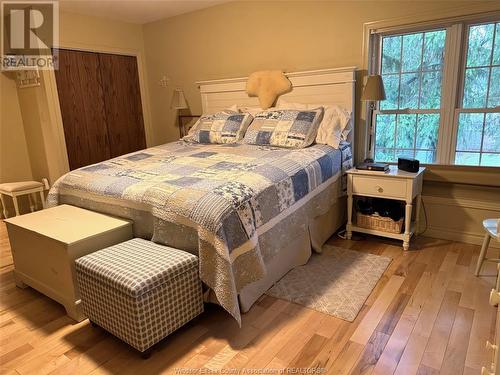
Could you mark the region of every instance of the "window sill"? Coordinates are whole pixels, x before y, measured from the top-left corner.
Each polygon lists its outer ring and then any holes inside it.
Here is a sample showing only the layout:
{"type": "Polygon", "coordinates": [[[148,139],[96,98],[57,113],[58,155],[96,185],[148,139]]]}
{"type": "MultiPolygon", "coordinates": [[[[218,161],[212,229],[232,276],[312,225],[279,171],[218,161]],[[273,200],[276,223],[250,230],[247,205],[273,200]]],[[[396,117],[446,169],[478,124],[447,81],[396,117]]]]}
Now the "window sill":
{"type": "Polygon", "coordinates": [[[455,165],[446,165],[426,164],[426,172],[424,175],[424,180],[429,181],[451,183],[475,185],[495,187],[500,187],[500,167],[463,166],[455,165]]]}
{"type": "MultiPolygon", "coordinates": [[[[493,187],[500,187],[500,167],[469,166],[438,164],[420,164],[426,168],[424,175],[424,181],[428,181],[448,183],[463,184],[493,187]]],[[[397,165],[397,163],[389,162],[390,165],[397,165]]]]}

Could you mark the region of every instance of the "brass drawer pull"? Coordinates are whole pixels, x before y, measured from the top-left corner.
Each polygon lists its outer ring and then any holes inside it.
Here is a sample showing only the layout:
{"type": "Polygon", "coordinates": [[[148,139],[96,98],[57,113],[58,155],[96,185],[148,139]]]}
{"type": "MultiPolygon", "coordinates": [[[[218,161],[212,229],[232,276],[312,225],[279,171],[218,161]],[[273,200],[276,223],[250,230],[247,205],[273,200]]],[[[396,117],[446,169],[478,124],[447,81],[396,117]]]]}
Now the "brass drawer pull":
{"type": "Polygon", "coordinates": [[[383,193],[384,189],[380,186],[377,186],[377,190],[379,193],[383,193]]]}

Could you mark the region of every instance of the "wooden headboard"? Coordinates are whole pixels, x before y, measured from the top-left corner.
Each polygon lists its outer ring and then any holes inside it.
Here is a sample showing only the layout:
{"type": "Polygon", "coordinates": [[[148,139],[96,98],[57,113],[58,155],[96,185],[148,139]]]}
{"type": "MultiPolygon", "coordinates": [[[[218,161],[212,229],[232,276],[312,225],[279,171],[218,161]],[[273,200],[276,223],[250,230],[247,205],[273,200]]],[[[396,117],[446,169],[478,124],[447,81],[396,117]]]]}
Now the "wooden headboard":
{"type": "MultiPolygon", "coordinates": [[[[338,68],[308,71],[285,73],[292,83],[292,91],[283,95],[278,99],[278,103],[283,99],[289,102],[308,104],[337,104],[351,112],[352,131],[350,132],[348,140],[354,149],[355,81],[355,75],[356,67],[338,68]]],[[[248,97],[245,90],[247,77],[236,78],[195,82],[199,85],[201,96],[203,113],[214,113],[226,109],[234,104],[244,107],[258,107],[259,103],[257,97],[248,97]]]]}

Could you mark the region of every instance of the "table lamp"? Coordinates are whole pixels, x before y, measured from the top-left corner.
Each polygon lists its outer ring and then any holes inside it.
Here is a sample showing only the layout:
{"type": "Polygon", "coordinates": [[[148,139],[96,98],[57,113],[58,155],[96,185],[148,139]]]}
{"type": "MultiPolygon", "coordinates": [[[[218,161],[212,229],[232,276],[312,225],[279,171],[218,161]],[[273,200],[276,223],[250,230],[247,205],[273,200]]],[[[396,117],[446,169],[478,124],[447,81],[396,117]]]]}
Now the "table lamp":
{"type": "Polygon", "coordinates": [[[186,99],[183,90],[179,88],[175,88],[173,93],[171,101],[171,109],[173,109],[177,111],[177,117],[178,115],[180,137],[182,138],[184,135],[182,129],[181,118],[180,113],[179,111],[183,109],[188,109],[188,107],[186,99]]]}

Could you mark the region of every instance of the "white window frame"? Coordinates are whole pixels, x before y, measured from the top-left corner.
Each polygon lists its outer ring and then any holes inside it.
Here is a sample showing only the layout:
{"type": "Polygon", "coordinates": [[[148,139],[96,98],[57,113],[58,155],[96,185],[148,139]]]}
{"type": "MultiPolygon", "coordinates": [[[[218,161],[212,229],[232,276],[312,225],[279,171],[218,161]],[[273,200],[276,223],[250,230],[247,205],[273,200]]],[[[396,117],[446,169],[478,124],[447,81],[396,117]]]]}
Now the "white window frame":
{"type": "MultiPolygon", "coordinates": [[[[470,25],[475,25],[484,23],[499,22],[498,14],[490,14],[480,17],[458,21],[438,22],[430,24],[399,27],[391,27],[388,31],[381,30],[372,32],[369,41],[369,56],[368,71],[372,74],[380,74],[381,68],[382,40],[383,36],[415,33],[442,29],[446,29],[445,52],[445,57],[442,74],[440,120],[436,152],[436,161],[431,165],[454,165],[457,139],[459,114],[469,112],[500,112],[500,107],[490,108],[462,108],[466,60],[468,44],[468,29],[470,25]]],[[[370,138],[368,144],[369,157],[374,158],[375,150],[375,130],[377,114],[412,114],[435,113],[435,110],[413,109],[380,110],[380,103],[377,103],[372,115],[369,132],[370,138]]]]}
{"type": "MultiPolygon", "coordinates": [[[[458,121],[461,113],[500,113],[500,106],[488,108],[488,97],[491,81],[489,76],[488,81],[486,103],[485,102],[486,107],[478,108],[463,108],[463,102],[465,81],[466,61],[469,41],[466,37],[470,26],[495,22],[500,22],[500,19],[490,18],[491,19],[471,20],[463,23],[463,36],[464,36],[462,44],[462,57],[460,61],[460,76],[458,97],[458,101],[455,108],[453,121],[454,125],[454,131],[453,136],[454,140],[452,149],[450,151],[450,160],[453,165],[455,162],[455,156],[457,144],[458,130],[458,121]]],[[[484,137],[484,129],[485,121],[484,119],[483,128],[483,133],[482,137],[484,137]]],[[[490,67],[490,77],[492,72],[491,65],[490,67]]],[[[495,37],[493,40],[493,49],[494,47],[495,37]]],[[[483,153],[481,147],[480,153],[483,153]]]]}

